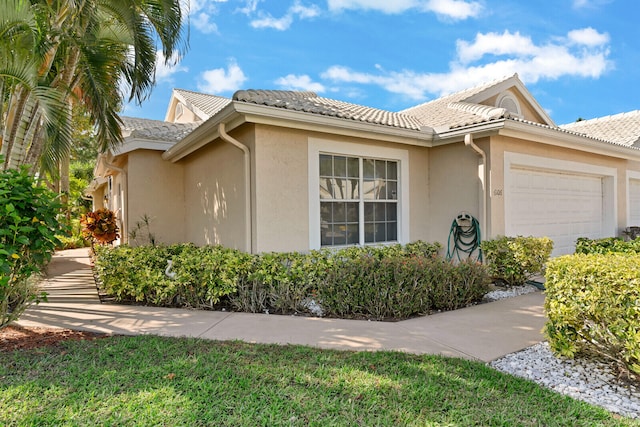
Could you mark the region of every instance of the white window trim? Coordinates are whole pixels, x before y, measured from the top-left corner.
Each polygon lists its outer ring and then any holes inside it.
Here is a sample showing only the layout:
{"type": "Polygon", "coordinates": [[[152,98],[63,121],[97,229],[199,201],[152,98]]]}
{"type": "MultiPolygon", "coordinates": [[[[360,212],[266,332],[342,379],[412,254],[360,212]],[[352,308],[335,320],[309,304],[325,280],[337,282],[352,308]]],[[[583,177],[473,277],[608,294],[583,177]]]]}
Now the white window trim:
{"type": "Polygon", "coordinates": [[[628,227],[633,226],[637,226],[637,224],[632,224],[630,220],[631,219],[630,190],[630,179],[640,180],[640,171],[627,170],[626,173],[626,226],[628,227]]]}
{"type": "Polygon", "coordinates": [[[522,167],[535,169],[548,172],[563,173],[597,176],[603,178],[603,231],[612,236],[617,236],[617,169],[613,168],[572,161],[537,156],[511,152],[504,152],[504,215],[505,235],[510,231],[506,228],[510,223],[510,211],[507,207],[509,202],[509,188],[511,188],[511,171],[513,167],[522,167]]]}
{"type": "Polygon", "coordinates": [[[319,168],[319,157],[320,153],[343,155],[364,158],[369,158],[398,161],[399,165],[398,184],[399,188],[398,201],[398,242],[404,244],[410,242],[410,233],[409,226],[410,222],[409,185],[409,155],[408,150],[399,149],[334,141],[316,138],[308,138],[308,177],[309,185],[308,189],[309,199],[309,249],[321,249],[321,235],[320,231],[321,221],[320,215],[319,168]]]}

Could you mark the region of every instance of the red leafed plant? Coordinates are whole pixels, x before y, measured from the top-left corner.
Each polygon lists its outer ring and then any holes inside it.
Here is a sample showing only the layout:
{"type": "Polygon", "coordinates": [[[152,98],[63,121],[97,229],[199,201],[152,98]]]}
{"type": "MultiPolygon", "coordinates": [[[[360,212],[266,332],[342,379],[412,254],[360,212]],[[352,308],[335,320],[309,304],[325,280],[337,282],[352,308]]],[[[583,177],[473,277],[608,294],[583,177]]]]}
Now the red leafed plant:
{"type": "Polygon", "coordinates": [[[109,244],[116,240],[119,236],[116,215],[113,211],[106,209],[99,209],[99,210],[87,213],[82,215],[80,220],[83,227],[82,231],[84,236],[93,240],[101,244],[109,244]]]}

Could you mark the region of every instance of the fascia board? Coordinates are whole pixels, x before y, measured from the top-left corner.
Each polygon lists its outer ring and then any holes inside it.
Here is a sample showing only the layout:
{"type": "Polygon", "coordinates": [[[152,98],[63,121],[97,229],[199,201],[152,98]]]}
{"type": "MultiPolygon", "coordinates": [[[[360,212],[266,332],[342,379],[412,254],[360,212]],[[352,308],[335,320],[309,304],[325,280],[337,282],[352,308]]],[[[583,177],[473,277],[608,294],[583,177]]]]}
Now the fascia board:
{"type": "Polygon", "coordinates": [[[247,122],[305,130],[324,133],[331,133],[343,136],[357,137],[396,143],[430,147],[434,133],[431,129],[419,130],[404,129],[334,117],[289,110],[281,108],[245,103],[236,103],[236,110],[245,116],[247,122]]]}
{"type": "Polygon", "coordinates": [[[112,150],[114,156],[125,154],[137,150],[142,149],[160,151],[166,151],[176,143],[174,142],[164,141],[147,139],[141,138],[135,138],[125,142],[125,143],[112,150]]]}

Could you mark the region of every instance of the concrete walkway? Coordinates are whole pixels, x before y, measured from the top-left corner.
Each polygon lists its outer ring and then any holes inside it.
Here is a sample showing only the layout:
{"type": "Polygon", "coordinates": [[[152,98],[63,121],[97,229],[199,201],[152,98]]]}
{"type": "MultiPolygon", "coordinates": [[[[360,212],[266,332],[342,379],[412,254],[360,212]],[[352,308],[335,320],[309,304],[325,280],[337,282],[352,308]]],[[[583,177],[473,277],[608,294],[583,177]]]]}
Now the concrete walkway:
{"type": "Polygon", "coordinates": [[[100,303],[96,290],[89,261],[87,248],[58,252],[50,263],[48,278],[45,282],[45,290],[49,293],[48,302],[33,306],[25,311],[17,324],[24,326],[55,327],[121,334],[152,334],[168,336],[186,336],[217,340],[239,340],[256,343],[297,344],[326,348],[356,350],[396,350],[420,354],[434,354],[490,361],[512,352],[518,351],[543,340],[541,332],[545,319],[543,311],[544,295],[539,292],[463,309],[393,323],[350,320],[162,308],[100,303]]]}

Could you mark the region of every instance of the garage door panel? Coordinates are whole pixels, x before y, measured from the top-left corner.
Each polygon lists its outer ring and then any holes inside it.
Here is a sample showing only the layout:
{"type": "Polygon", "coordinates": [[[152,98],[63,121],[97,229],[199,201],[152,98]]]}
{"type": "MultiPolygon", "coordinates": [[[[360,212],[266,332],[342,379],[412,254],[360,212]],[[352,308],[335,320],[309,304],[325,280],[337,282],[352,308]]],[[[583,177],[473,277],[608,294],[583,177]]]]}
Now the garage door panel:
{"type": "MultiPolygon", "coordinates": [[[[554,256],[574,252],[577,237],[599,238],[603,237],[603,181],[601,177],[513,167],[510,171],[510,185],[507,191],[505,232],[509,235],[521,235],[546,236],[554,240],[554,256]]],[[[640,206],[640,184],[639,187],[639,208],[640,206]]]]}

